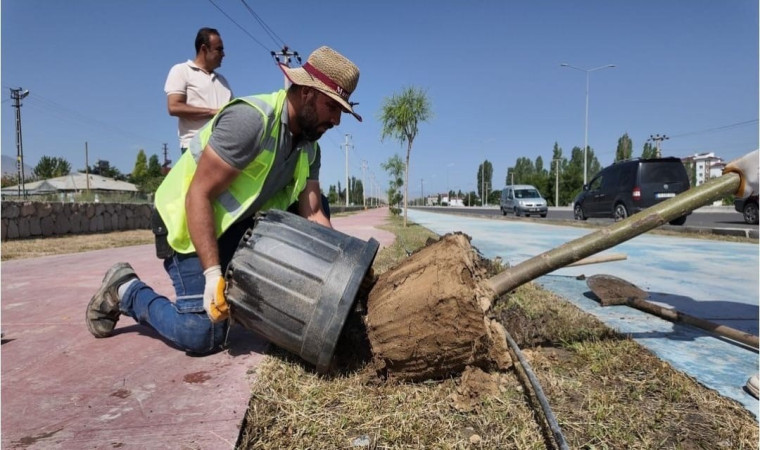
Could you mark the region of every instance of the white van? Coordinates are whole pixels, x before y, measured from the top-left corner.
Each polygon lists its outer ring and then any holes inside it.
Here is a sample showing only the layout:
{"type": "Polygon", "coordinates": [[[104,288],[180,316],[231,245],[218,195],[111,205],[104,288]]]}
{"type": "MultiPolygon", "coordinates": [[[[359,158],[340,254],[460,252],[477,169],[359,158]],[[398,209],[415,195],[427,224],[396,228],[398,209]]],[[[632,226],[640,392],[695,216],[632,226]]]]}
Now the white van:
{"type": "Polygon", "coordinates": [[[525,216],[535,215],[539,215],[546,218],[548,211],[547,201],[542,197],[539,191],[533,185],[511,185],[504,188],[501,193],[500,208],[503,215],[507,215],[508,212],[513,212],[516,216],[527,215],[525,216]]]}

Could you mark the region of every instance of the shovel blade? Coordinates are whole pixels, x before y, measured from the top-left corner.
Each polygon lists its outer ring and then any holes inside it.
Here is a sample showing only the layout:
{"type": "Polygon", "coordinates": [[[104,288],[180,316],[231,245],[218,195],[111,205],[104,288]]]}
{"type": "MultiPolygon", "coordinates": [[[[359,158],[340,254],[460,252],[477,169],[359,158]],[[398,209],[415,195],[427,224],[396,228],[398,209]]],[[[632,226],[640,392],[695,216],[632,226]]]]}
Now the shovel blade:
{"type": "Polygon", "coordinates": [[[643,300],[649,297],[647,293],[633,284],[623,279],[607,274],[600,274],[591,276],[587,278],[587,284],[591,290],[599,299],[602,306],[627,304],[631,301],[636,300],[643,300]]]}

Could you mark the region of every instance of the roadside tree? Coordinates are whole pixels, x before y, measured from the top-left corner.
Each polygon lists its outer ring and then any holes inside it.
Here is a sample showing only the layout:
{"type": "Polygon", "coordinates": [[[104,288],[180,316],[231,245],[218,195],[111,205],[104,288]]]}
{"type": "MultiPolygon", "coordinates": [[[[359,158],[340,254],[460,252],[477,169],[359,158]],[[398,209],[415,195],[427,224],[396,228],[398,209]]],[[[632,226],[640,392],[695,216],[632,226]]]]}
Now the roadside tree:
{"type": "Polygon", "coordinates": [[[383,125],[381,141],[386,137],[390,137],[396,140],[401,144],[407,143],[406,158],[404,168],[404,218],[403,225],[407,226],[408,179],[410,158],[413,142],[419,131],[419,123],[424,122],[432,117],[431,104],[425,92],[414,87],[408,87],[399,94],[395,94],[390,98],[386,98],[383,103],[380,116],[383,125]]]}
{"type": "Polygon", "coordinates": [[[492,184],[493,166],[491,162],[486,160],[481,164],[479,165],[476,177],[477,184],[476,188],[481,199],[485,199],[487,203],[489,196],[483,193],[488,193],[494,189],[492,184]]]}
{"type": "Polygon", "coordinates": [[[33,172],[37,179],[49,179],[64,176],[69,174],[71,170],[71,166],[69,162],[63,158],[57,157],[42,156],[36,166],[34,167],[33,172]]]}
{"type": "Polygon", "coordinates": [[[162,167],[158,157],[155,153],[149,159],[148,163],[147,172],[147,177],[158,177],[162,176],[162,167]]]}
{"type": "Polygon", "coordinates": [[[631,159],[632,155],[632,151],[633,145],[632,141],[626,132],[624,135],[619,138],[616,151],[615,162],[624,160],[631,159]]]}
{"type": "Polygon", "coordinates": [[[390,176],[388,192],[388,203],[393,213],[397,215],[400,211],[397,208],[402,199],[401,189],[404,185],[404,181],[405,165],[401,158],[398,154],[395,154],[384,163],[381,163],[381,168],[387,172],[390,176]]]}
{"type": "MultiPolygon", "coordinates": [[[[103,160],[98,160],[92,167],[88,167],[87,171],[91,174],[99,175],[105,177],[112,178],[120,181],[124,181],[128,178],[118,170],[120,169],[113,167],[111,167],[109,161],[103,160]]],[[[86,172],[83,168],[77,171],[81,173],[86,172]]]]}
{"type": "Polygon", "coordinates": [[[643,147],[643,148],[641,156],[642,159],[651,159],[656,158],[656,147],[649,142],[646,142],[643,147]]]}
{"type": "MultiPolygon", "coordinates": [[[[567,165],[563,167],[564,172],[560,174],[560,204],[569,204],[582,189],[583,185],[583,161],[584,151],[579,147],[574,147],[571,152],[571,158],[567,165]]],[[[589,147],[586,153],[588,160],[587,167],[589,180],[597,173],[601,170],[601,166],[594,154],[593,150],[589,147]]]]}
{"type": "Polygon", "coordinates": [[[136,161],[133,169],[131,173],[131,179],[133,183],[138,184],[140,183],[147,177],[148,171],[147,157],[143,149],[140,149],[137,154],[136,161]]]}

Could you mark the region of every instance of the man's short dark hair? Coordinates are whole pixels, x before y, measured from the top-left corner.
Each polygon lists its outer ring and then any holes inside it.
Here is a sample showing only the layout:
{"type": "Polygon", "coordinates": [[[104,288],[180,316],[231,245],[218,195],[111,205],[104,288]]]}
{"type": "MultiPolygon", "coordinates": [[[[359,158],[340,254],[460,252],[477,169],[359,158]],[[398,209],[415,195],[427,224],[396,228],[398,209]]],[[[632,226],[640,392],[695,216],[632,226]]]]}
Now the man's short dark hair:
{"type": "Polygon", "coordinates": [[[208,47],[210,43],[210,36],[215,35],[219,36],[219,32],[213,28],[205,27],[198,30],[195,41],[195,46],[196,54],[198,54],[202,45],[206,45],[208,47]]]}

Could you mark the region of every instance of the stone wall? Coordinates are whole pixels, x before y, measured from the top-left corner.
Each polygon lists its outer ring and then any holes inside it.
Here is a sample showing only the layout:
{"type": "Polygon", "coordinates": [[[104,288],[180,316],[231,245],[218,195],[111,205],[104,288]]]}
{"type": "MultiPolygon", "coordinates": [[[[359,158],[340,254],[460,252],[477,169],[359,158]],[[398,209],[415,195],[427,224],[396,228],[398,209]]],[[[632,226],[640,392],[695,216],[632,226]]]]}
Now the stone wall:
{"type": "Polygon", "coordinates": [[[2,201],[1,222],[1,241],[20,239],[80,234],[139,229],[150,229],[151,208],[150,204],[88,203],[64,203],[2,201]]]}

